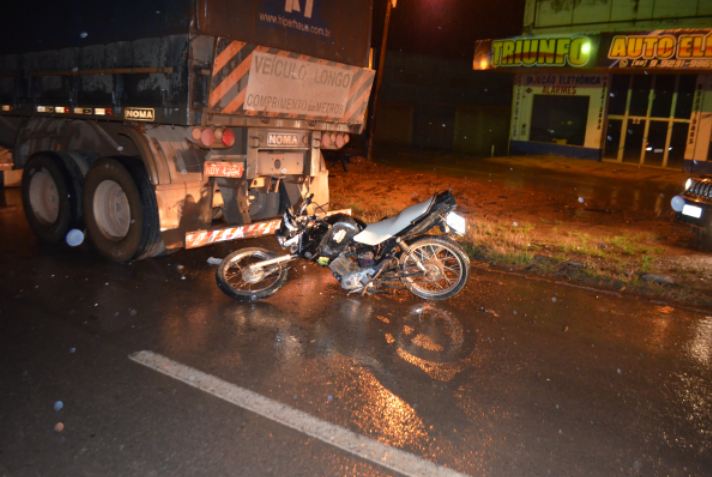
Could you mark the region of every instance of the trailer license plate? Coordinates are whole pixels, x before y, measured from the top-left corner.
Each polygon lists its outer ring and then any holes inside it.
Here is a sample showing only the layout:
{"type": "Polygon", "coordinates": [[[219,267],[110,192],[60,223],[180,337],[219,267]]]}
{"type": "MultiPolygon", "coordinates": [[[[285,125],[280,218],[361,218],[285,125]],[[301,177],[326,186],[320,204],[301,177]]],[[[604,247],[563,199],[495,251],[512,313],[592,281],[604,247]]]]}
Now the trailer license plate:
{"type": "Polygon", "coordinates": [[[204,175],[207,177],[242,178],[244,171],[244,164],[241,162],[217,161],[206,161],[204,164],[204,175]]]}
{"type": "Polygon", "coordinates": [[[682,214],[688,216],[699,219],[702,215],[702,210],[700,207],[688,204],[684,204],[682,211],[682,214]]]}

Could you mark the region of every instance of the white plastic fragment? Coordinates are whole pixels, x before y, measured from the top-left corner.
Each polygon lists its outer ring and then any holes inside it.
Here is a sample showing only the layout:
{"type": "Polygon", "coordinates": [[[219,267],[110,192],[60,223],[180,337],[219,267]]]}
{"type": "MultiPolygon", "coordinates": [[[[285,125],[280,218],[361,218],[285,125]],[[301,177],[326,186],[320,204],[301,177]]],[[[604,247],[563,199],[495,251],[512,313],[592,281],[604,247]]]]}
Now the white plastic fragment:
{"type": "Polygon", "coordinates": [[[216,266],[220,265],[222,263],[222,259],[210,256],[207,260],[207,262],[209,265],[216,266]]]}

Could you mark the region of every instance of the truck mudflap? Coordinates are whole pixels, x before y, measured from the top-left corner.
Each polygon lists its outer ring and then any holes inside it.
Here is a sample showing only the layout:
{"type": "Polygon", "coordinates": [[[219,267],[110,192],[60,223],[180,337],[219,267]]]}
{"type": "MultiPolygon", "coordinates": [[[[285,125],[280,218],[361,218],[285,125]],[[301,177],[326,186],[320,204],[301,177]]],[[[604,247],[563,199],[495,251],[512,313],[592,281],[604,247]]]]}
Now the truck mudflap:
{"type": "MultiPolygon", "coordinates": [[[[281,223],[281,219],[273,219],[240,226],[225,227],[190,231],[185,234],[185,249],[192,249],[232,240],[256,238],[274,234],[278,229],[281,223]]],[[[321,216],[339,214],[351,215],[352,209],[342,209],[316,215],[321,216]]]]}
{"type": "Polygon", "coordinates": [[[297,119],[324,120],[351,125],[363,126],[375,72],[367,68],[348,65],[243,42],[219,38],[217,42],[207,112],[215,114],[238,114],[297,119]]]}

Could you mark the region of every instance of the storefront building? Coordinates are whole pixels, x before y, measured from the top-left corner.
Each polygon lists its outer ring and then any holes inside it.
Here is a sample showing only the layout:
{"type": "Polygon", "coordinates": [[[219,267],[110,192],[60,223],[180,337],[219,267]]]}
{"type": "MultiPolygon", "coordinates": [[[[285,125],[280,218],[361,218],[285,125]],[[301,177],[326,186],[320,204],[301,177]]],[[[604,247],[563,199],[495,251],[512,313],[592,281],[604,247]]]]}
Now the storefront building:
{"type": "Polygon", "coordinates": [[[473,69],[509,71],[515,74],[509,144],[511,154],[553,154],[652,166],[712,172],[712,3],[694,0],[529,0],[526,6],[524,36],[481,41],[476,43],[473,69]]]}

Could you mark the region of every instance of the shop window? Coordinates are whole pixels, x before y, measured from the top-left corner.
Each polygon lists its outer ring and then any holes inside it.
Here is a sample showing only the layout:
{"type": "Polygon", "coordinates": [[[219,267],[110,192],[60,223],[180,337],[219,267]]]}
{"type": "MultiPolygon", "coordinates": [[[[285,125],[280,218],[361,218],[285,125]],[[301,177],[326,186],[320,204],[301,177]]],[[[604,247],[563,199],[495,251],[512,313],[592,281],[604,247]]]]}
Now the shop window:
{"type": "Polygon", "coordinates": [[[644,133],[644,121],[631,121],[627,124],[625,143],[623,153],[623,161],[627,162],[640,163],[641,149],[644,133]]]}
{"type": "Polygon", "coordinates": [[[605,146],[605,157],[612,158],[617,158],[620,145],[622,121],[618,119],[609,119],[607,128],[605,146]]]}
{"type": "Polygon", "coordinates": [[[559,144],[583,146],[584,142],[589,105],[589,96],[569,96],[535,95],[533,103],[530,140],[542,142],[550,142],[559,144]]]}
{"type": "Polygon", "coordinates": [[[692,75],[680,75],[679,80],[677,102],[675,110],[675,118],[689,119],[692,112],[692,106],[696,83],[696,76],[692,75]]]}
{"type": "Polygon", "coordinates": [[[649,165],[660,166],[663,164],[663,159],[665,151],[665,145],[667,137],[668,121],[651,121],[649,126],[648,135],[648,139],[645,150],[645,164],[649,165]]]}
{"type": "Polygon", "coordinates": [[[624,115],[625,111],[628,89],[630,80],[630,76],[624,75],[613,75],[609,92],[609,99],[608,114],[624,115]]]}
{"type": "Polygon", "coordinates": [[[684,162],[684,157],[689,126],[687,123],[675,123],[671,126],[673,127],[669,149],[668,166],[673,167],[679,167],[681,168],[684,162]]]}
{"type": "Polygon", "coordinates": [[[666,118],[670,116],[671,107],[675,84],[675,76],[671,75],[657,75],[655,82],[654,96],[651,114],[652,117],[666,118]]]}
{"type": "Polygon", "coordinates": [[[641,116],[647,115],[649,96],[651,88],[651,75],[637,75],[633,77],[632,89],[631,92],[630,115],[641,116]]]}

